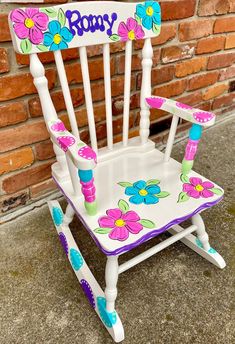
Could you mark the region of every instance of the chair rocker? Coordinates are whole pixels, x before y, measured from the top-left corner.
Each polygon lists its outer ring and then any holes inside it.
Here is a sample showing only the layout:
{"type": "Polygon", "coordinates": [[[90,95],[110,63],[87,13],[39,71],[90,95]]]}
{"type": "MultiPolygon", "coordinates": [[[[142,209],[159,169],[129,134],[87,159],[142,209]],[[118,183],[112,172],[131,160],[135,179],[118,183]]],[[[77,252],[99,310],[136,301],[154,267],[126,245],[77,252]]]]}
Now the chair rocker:
{"type": "Polygon", "coordinates": [[[224,190],[192,170],[194,160],[203,129],[214,124],[215,115],[163,97],[151,96],[151,72],[153,52],[150,39],[160,34],[160,5],[156,2],[136,3],[100,2],[91,1],[67,4],[44,8],[25,8],[12,10],[8,18],[14,47],[17,52],[30,55],[30,70],[39,95],[46,125],[52,140],[57,162],[52,165],[52,176],[68,203],[65,214],[56,200],[48,202],[51,214],[63,248],[88,300],[115,341],[120,343],[124,338],[124,330],[120,319],[115,309],[118,275],[179,240],[203,257],[220,268],[225,268],[225,261],[210,245],[200,212],[217,204],[222,198],[224,190]],[[104,83],[106,110],[107,138],[107,146],[98,150],[86,46],[103,44],[104,83]],[[80,140],[76,119],[61,52],[68,48],[78,48],[79,52],[90,137],[91,147],[80,140]],[[123,141],[113,144],[113,133],[110,64],[110,43],[121,41],[125,43],[125,71],[123,129],[123,141]],[[105,272],[106,289],[102,290],[87,265],[68,227],[76,213],[98,247],[107,257],[105,272]],[[139,137],[128,138],[129,121],[132,46],[133,40],[144,39],[142,54],[142,75],[139,137]],[[50,95],[44,68],[38,57],[38,52],[53,51],[72,132],[67,130],[64,124],[58,117],[50,95]],[[155,144],[149,138],[150,108],[162,109],[173,115],[169,136],[164,154],[155,148],[155,144]],[[192,123],[182,165],[170,157],[179,118],[192,123]],[[164,241],[120,265],[118,263],[118,256],[166,231],[173,235],[164,241]],[[192,224],[184,230],[179,224],[190,217],[192,224]]]}

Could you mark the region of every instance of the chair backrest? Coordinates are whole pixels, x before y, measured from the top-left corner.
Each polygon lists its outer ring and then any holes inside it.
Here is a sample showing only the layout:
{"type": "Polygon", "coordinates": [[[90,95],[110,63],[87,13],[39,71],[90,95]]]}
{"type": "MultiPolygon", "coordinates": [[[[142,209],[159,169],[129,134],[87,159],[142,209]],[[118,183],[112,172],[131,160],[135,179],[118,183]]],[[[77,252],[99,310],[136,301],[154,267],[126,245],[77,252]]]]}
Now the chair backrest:
{"type": "Polygon", "coordinates": [[[112,101],[111,94],[110,57],[110,43],[121,41],[125,43],[125,72],[124,95],[123,126],[123,147],[128,145],[131,76],[132,48],[132,41],[141,39],[145,40],[142,52],[142,64],[143,70],[141,91],[140,132],[141,144],[147,143],[149,133],[149,109],[144,98],[151,95],[151,72],[153,52],[150,39],[160,34],[161,17],[159,4],[155,1],[139,3],[127,3],[104,1],[93,1],[89,2],[79,2],[43,8],[25,8],[13,10],[9,15],[9,22],[14,48],[18,53],[30,55],[30,69],[33,76],[35,85],[38,90],[44,116],[46,121],[55,119],[57,115],[48,91],[47,84],[43,81],[45,70],[36,54],[47,51],[53,51],[62,90],[73,134],[79,139],[79,132],[62,57],[61,50],[78,47],[80,58],[86,107],[92,149],[97,150],[97,140],[91,90],[86,46],[102,44],[103,48],[104,80],[107,136],[107,145],[109,150],[113,149],[112,101]]]}

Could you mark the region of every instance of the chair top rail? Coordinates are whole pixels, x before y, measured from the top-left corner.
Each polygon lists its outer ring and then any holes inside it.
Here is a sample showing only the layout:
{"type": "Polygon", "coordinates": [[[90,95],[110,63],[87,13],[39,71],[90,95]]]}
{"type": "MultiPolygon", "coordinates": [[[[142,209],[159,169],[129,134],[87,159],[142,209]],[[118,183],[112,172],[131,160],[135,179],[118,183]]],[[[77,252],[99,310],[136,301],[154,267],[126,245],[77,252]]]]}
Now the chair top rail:
{"type": "Polygon", "coordinates": [[[139,3],[129,3],[106,1],[90,1],[88,2],[77,2],[43,8],[21,8],[12,10],[9,15],[9,24],[13,43],[15,51],[22,54],[28,54],[59,50],[78,47],[109,43],[120,41],[135,40],[158,36],[160,34],[161,20],[160,5],[155,1],[150,1],[139,3]]]}

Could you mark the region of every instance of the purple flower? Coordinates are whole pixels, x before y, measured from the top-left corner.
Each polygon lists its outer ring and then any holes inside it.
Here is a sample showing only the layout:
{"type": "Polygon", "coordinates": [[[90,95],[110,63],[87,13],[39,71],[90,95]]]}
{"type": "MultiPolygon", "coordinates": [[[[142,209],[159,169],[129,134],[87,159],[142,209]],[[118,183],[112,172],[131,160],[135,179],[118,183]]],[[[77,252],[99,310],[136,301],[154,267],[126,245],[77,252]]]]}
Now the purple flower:
{"type": "Polygon", "coordinates": [[[120,23],[118,27],[118,34],[120,37],[121,41],[133,40],[140,39],[144,38],[144,32],[140,24],[139,26],[136,20],[132,18],[128,18],[126,24],[123,22],[120,23]]]}
{"type": "Polygon", "coordinates": [[[108,228],[112,228],[111,232],[109,233],[109,237],[114,240],[118,240],[122,241],[126,240],[129,236],[129,232],[134,233],[132,234],[137,234],[143,229],[143,225],[137,221],[141,220],[139,216],[136,212],[132,211],[128,211],[124,213],[118,208],[115,209],[110,209],[106,211],[107,216],[103,216],[98,220],[100,228],[101,227],[108,228]]]}
{"type": "Polygon", "coordinates": [[[44,13],[39,12],[39,9],[35,8],[28,8],[24,11],[20,9],[16,9],[12,11],[10,17],[12,22],[14,22],[14,30],[16,34],[19,39],[24,39],[28,38],[33,44],[40,44],[43,40],[43,35],[42,31],[45,31],[47,28],[49,20],[48,16],[44,13]]]}
{"type": "Polygon", "coordinates": [[[199,197],[207,198],[211,197],[215,194],[210,190],[208,189],[214,188],[214,184],[208,181],[203,182],[202,179],[196,177],[192,177],[189,179],[190,183],[184,183],[183,186],[183,191],[186,192],[188,196],[195,198],[201,198],[199,197]]]}

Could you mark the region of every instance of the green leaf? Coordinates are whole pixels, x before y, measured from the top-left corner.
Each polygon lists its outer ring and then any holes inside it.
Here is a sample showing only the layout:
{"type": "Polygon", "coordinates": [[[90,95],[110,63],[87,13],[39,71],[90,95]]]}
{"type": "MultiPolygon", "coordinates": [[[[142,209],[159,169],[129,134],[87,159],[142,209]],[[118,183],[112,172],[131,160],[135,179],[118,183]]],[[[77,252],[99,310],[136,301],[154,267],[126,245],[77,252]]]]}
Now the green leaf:
{"type": "Polygon", "coordinates": [[[155,227],[155,223],[153,221],[145,219],[142,219],[139,221],[140,225],[141,223],[143,227],[149,228],[151,229],[155,227]]]}
{"type": "Polygon", "coordinates": [[[141,25],[141,19],[135,12],[134,16],[138,24],[141,25]]]}
{"type": "Polygon", "coordinates": [[[124,213],[128,211],[129,210],[129,206],[127,202],[126,201],[121,199],[120,201],[119,199],[118,205],[119,209],[123,211],[121,212],[125,212],[124,213]]]}
{"type": "Polygon", "coordinates": [[[112,229],[113,228],[104,228],[101,227],[97,228],[93,231],[99,234],[105,234],[109,233],[112,229]]]}
{"type": "Polygon", "coordinates": [[[161,30],[161,26],[154,23],[153,22],[152,32],[153,30],[154,34],[159,35],[161,30]]]}
{"type": "Polygon", "coordinates": [[[212,191],[214,194],[219,195],[223,195],[223,191],[221,189],[217,188],[212,188],[208,190],[212,191]]]}
{"type": "Polygon", "coordinates": [[[133,186],[133,184],[128,182],[120,182],[117,184],[123,187],[133,186]]]}
{"type": "Polygon", "coordinates": [[[120,40],[120,39],[119,35],[115,34],[112,35],[108,37],[110,38],[110,39],[115,42],[120,40]]]}
{"type": "Polygon", "coordinates": [[[47,47],[44,45],[40,45],[42,44],[38,45],[37,44],[37,49],[38,49],[43,52],[44,52],[48,51],[48,47],[47,47]]]}
{"type": "Polygon", "coordinates": [[[161,191],[160,193],[155,195],[156,197],[160,198],[164,198],[170,195],[170,193],[165,191],[161,191]]]}
{"type": "Polygon", "coordinates": [[[44,8],[40,9],[40,12],[42,12],[46,14],[50,17],[53,18],[57,16],[57,12],[52,8],[51,8],[47,7],[49,8],[44,8]]]}
{"type": "Polygon", "coordinates": [[[187,175],[181,174],[180,179],[183,183],[189,183],[189,177],[187,175]]]}
{"type": "Polygon", "coordinates": [[[25,53],[25,54],[30,52],[32,48],[32,43],[28,40],[30,39],[25,39],[21,41],[20,46],[23,53],[25,53]]]}
{"type": "Polygon", "coordinates": [[[178,203],[188,201],[190,197],[188,196],[186,192],[181,192],[179,195],[177,203],[178,201],[178,203]]]}
{"type": "Polygon", "coordinates": [[[152,180],[148,180],[146,184],[149,185],[159,184],[160,182],[160,180],[154,179],[150,179],[152,180]]]}
{"type": "Polygon", "coordinates": [[[58,12],[58,20],[61,25],[61,27],[65,26],[66,21],[66,17],[61,7],[58,12]]]}

